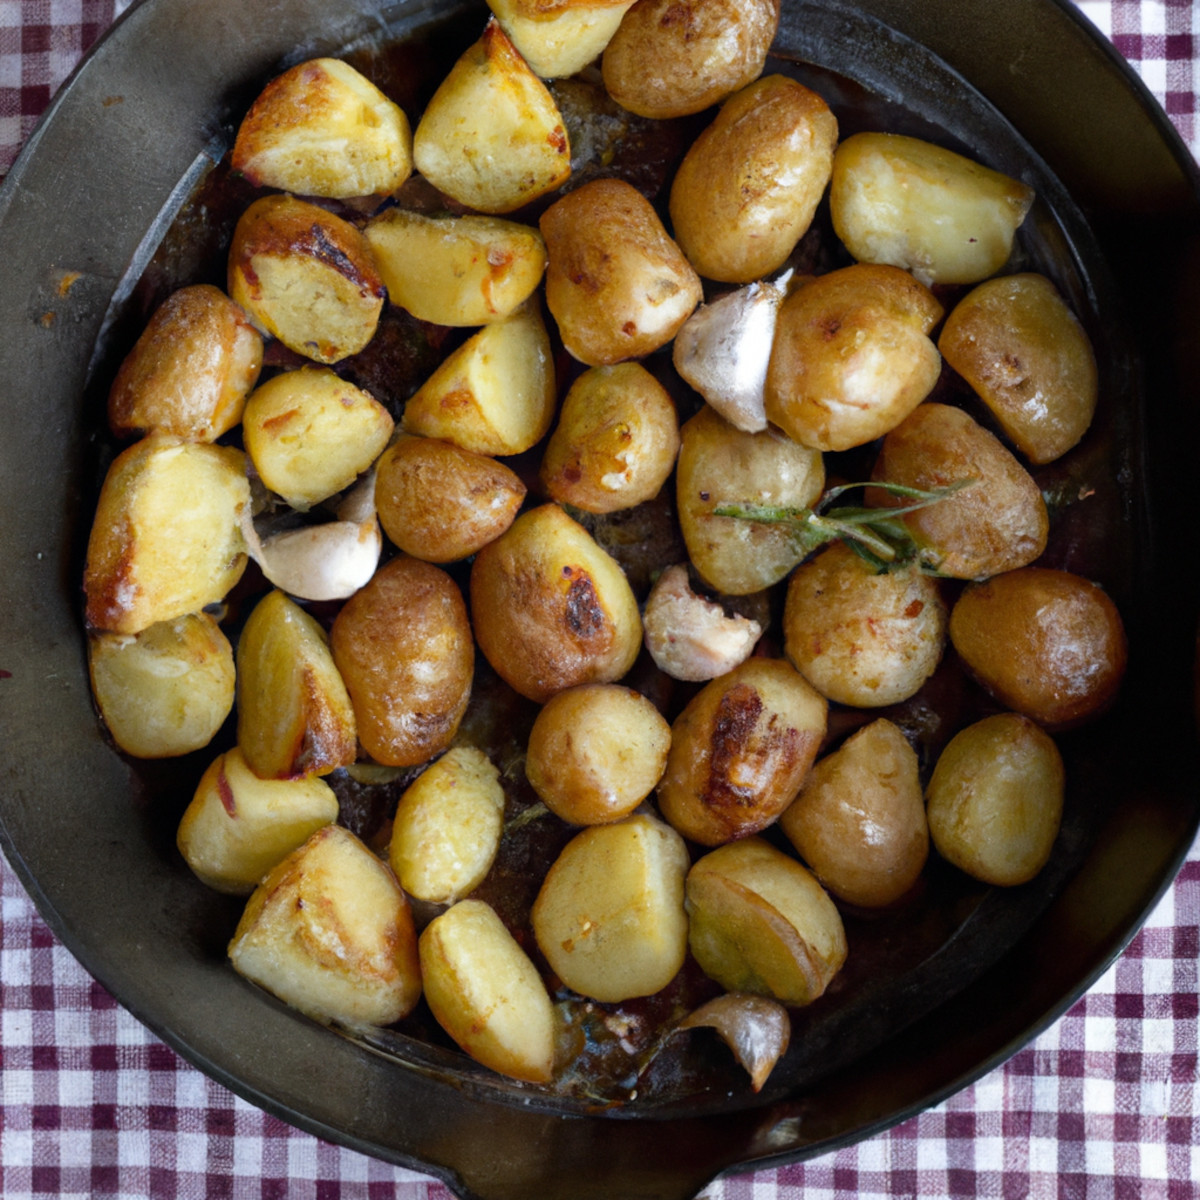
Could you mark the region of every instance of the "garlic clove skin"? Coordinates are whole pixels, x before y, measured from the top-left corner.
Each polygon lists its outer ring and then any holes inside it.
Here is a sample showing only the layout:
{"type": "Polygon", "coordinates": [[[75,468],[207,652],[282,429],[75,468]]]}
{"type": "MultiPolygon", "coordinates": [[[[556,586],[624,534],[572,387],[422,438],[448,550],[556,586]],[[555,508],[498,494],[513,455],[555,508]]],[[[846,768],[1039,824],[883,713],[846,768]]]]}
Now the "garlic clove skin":
{"type": "Polygon", "coordinates": [[[759,1092],[776,1064],[786,1051],[790,1041],[791,1025],[789,1014],[781,1004],[765,996],[740,993],[730,993],[718,997],[695,1010],[676,1027],[681,1030],[709,1027],[715,1029],[733,1052],[737,1061],[750,1073],[752,1090],[759,1092]]]}

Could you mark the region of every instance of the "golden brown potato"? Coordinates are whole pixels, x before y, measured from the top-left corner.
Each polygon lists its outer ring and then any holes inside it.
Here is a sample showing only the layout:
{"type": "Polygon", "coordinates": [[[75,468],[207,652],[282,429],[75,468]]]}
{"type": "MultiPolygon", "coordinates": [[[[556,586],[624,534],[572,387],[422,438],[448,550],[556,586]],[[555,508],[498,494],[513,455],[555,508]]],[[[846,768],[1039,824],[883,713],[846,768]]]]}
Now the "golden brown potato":
{"type": "Polygon", "coordinates": [[[785,654],[807,680],[830,701],[861,707],[876,707],[898,703],[915,694],[937,667],[945,646],[947,615],[936,581],[913,566],[880,572],[844,543],[836,542],[799,566],[789,580],[783,619],[785,654]]]}
{"type": "Polygon", "coordinates": [[[896,724],[880,718],[856,732],[834,751],[816,762],[794,803],[780,817],[780,827],[824,886],[843,900],[866,908],[892,905],[912,889],[928,857],[929,835],[917,755],[896,724]]]}
{"type": "Polygon", "coordinates": [[[1075,725],[1104,711],[1114,700],[1127,666],[1127,642],[1119,610],[1100,586],[1071,572],[1028,566],[968,587],[956,602],[950,617],[950,637],[966,667],[999,702],[1052,729],[1075,725]]]}
{"type": "Polygon", "coordinates": [[[737,429],[707,405],[682,426],[676,481],[676,499],[680,527],[692,562],[699,574],[716,590],[732,595],[744,595],[762,590],[783,579],[804,556],[784,527],[714,514],[718,507],[748,503],[799,508],[811,506],[821,495],[826,480],[821,452],[800,445],[776,429],[751,434],[737,429]]]}
{"type": "Polygon", "coordinates": [[[412,135],[405,112],[349,64],[330,58],[319,58],[299,63],[268,83],[241,121],[232,154],[232,166],[256,186],[274,188],[294,194],[346,198],[394,193],[406,180],[412,171],[412,135]]]}
{"type": "Polygon", "coordinates": [[[365,237],[354,225],[319,207],[286,195],[269,195],[254,202],[241,217],[235,229],[228,259],[228,292],[258,327],[298,354],[321,363],[334,363],[363,349],[375,334],[386,292],[365,237]]]}
{"type": "Polygon", "coordinates": [[[941,753],[927,789],[927,816],[934,845],[943,857],[975,878],[994,885],[1013,886],[1031,880],[1048,861],[1060,826],[1065,782],[1062,759],[1051,737],[1030,719],[1016,713],[1003,713],[981,720],[956,734],[941,753]]]}
{"type": "Polygon", "coordinates": [[[602,69],[604,83],[609,95],[627,110],[648,118],[669,118],[700,112],[756,80],[762,72],[779,20],[779,0],[640,0],[627,13],[604,51],[602,69]]]}
{"type": "Polygon", "coordinates": [[[112,462],[103,484],[89,539],[84,577],[87,623],[94,629],[133,635],[154,624],[198,611],[223,599],[243,574],[247,558],[240,524],[251,499],[243,452],[234,448],[182,441],[167,435],[150,435],[126,449],[112,462]]]}
{"type": "Polygon", "coordinates": [[[653,790],[664,770],[671,739],[670,726],[648,698],[633,690],[617,684],[584,684],[552,695],[536,717],[528,740],[525,767],[527,779],[550,811],[569,823],[580,825],[608,824],[629,815],[653,790]]]}
{"type": "Polygon", "coordinates": [[[241,751],[236,747],[217,757],[203,775],[177,830],[176,844],[191,870],[209,887],[230,894],[250,894],[268,872],[319,829],[336,821],[340,812],[337,797],[327,783],[317,776],[294,780],[262,780],[251,771],[241,751]]]}
{"type": "Polygon", "coordinates": [[[234,702],[235,671],[232,647],[214,619],[205,613],[195,613],[149,626],[137,634],[93,633],[88,642],[91,687],[105,724],[116,744],[127,753],[142,758],[173,757],[207,746],[230,713],[234,702]]]}
{"type": "Polygon", "coordinates": [[[453,747],[424,770],[403,794],[396,809],[389,846],[389,863],[405,891],[414,898],[437,904],[453,903],[471,892],[484,879],[496,855],[502,833],[505,797],[498,770],[482,751],[467,745],[453,747]]]}
{"type": "Polygon", "coordinates": [[[978,282],[999,271],[1009,258],[1014,237],[1034,201],[1034,192],[1029,186],[946,149],[923,140],[898,134],[869,132],[846,138],[835,154],[830,200],[834,229],[851,254],[860,262],[887,263],[909,270],[925,284],[961,284],[978,282]]]}
{"type": "Polygon", "coordinates": [[[387,536],[405,553],[429,562],[444,563],[466,559],[505,531],[513,522],[527,492],[524,484],[510,468],[492,458],[437,439],[400,435],[384,453],[377,464],[376,499],[379,519],[387,536]]]}
{"type": "Polygon", "coordinates": [[[616,682],[628,672],[637,656],[643,635],[637,602],[621,568],[584,529],[556,504],[547,504],[521,514],[506,533],[480,550],[473,564],[470,581],[471,606],[477,644],[495,671],[519,693],[540,703],[576,684],[616,682]]]}
{"type": "Polygon", "coordinates": [[[450,354],[406,404],[402,422],[406,432],[446,440],[475,453],[491,455],[517,455],[534,446],[548,431],[553,420],[556,397],[556,380],[549,338],[536,299],[508,317],[489,324],[450,354]]]}
{"type": "Polygon", "coordinates": [[[827,703],[787,661],[755,657],[707,684],[688,704],[672,726],[669,760],[657,793],[659,809],[671,825],[691,841],[712,847],[765,830],[792,803],[820,748],[826,731],[827,703]]]}
{"type": "Polygon", "coordinates": [[[602,53],[634,0],[488,0],[489,7],[518,50],[534,72],[543,79],[558,78],[574,75],[588,65],[602,53]]]}
{"type": "Polygon", "coordinates": [[[557,1026],[551,999],[533,963],[491,907],[479,900],[462,900],[433,920],[420,935],[419,952],[426,999],[437,1021],[467,1055],[499,1073],[532,1083],[547,1083],[552,1079],[557,1026]]]}
{"type": "MultiPolygon", "coordinates": [[[[885,437],[872,474],[872,480],[922,489],[934,489],[968,481],[975,481],[937,503],[902,518],[926,559],[943,574],[961,579],[979,579],[1030,564],[1043,553],[1048,539],[1049,520],[1045,502],[1034,480],[999,440],[960,409],[931,402],[921,405],[885,437]]],[[[906,502],[879,489],[867,489],[867,504],[893,508],[906,502]]]]}
{"type": "Polygon", "coordinates": [[[351,1027],[391,1024],[409,1013],[420,997],[421,983],[416,936],[408,901],[389,869],[349,831],[332,824],[323,827],[271,871],[250,898],[228,949],[234,969],[310,1017],[351,1027]]]}
{"type": "Polygon", "coordinates": [[[658,992],[672,980],[683,965],[687,948],[687,920],[684,910],[684,883],[689,863],[686,845],[675,831],[650,815],[636,814],[617,823],[588,827],[568,843],[547,874],[531,912],[536,942],[552,968],[567,987],[591,999],[613,1003],[658,992]]]}
{"type": "Polygon", "coordinates": [[[325,774],[353,762],[356,756],[355,715],[343,680],[333,660],[325,633],[315,619],[277,589],[258,602],[240,634],[237,649],[238,743],[251,769],[263,779],[292,779],[325,774]]]}
{"type": "Polygon", "coordinates": [[[492,216],[433,217],[393,206],[371,220],[364,230],[392,302],[423,321],[450,326],[478,326],[508,316],[525,302],[541,282],[546,262],[545,244],[539,232],[531,227],[492,216]]]}
{"type": "Polygon", "coordinates": [[[673,401],[663,386],[641,364],[632,362],[588,369],[574,382],[562,404],[557,425],[547,445],[540,468],[540,480],[551,498],[591,513],[608,513],[654,499],[674,468],[679,446],[679,426],[673,401]]]}
{"type": "Polygon", "coordinates": [[[766,416],[798,442],[825,451],[842,451],[876,440],[897,425],[926,398],[940,377],[941,357],[928,335],[942,315],[942,307],[930,291],[905,272],[893,267],[857,264],[811,280],[786,298],[779,311],[764,392],[766,416]]]}
{"type": "Polygon", "coordinates": [[[676,239],[694,268],[704,277],[725,282],[750,283],[782,267],[809,226],[831,175],[838,133],[837,120],[822,97],[789,77],[773,74],[747,86],[727,100],[712,123],[691,146],[676,174],[670,192],[669,209],[676,239]]]}
{"type": "Polygon", "coordinates": [[[947,363],[966,379],[991,410],[1009,438],[1030,461],[1039,465],[1055,460],[1078,443],[1092,422],[1098,395],[1098,371],[1091,343],[1081,324],[1051,282],[1042,275],[1025,273],[987,281],[970,292],[950,313],[939,339],[939,348],[947,363]]]}
{"type": "Polygon", "coordinates": [[[481,38],[460,57],[428,104],[415,132],[413,150],[416,167],[433,186],[467,207],[486,213],[505,213],[518,209],[566,182],[570,174],[570,150],[567,132],[553,97],[517,51],[495,18],[490,19],[481,38]]]}
{"type": "Polygon", "coordinates": [[[395,423],[387,409],[366,392],[345,381],[326,367],[306,367],[277,374],[253,392],[246,404],[243,422],[244,445],[264,485],[285,499],[292,508],[305,510],[350,486],[359,475],[367,470],[387,445],[395,423]]]}
{"type": "Polygon", "coordinates": [[[731,992],[767,995],[789,1005],[806,1005],[821,996],[846,959],[847,945],[841,915],[816,878],[799,863],[756,836],[715,849],[697,861],[688,874],[686,888],[690,950],[704,971],[731,992]]]}
{"type": "Polygon", "coordinates": [[[212,442],[240,422],[244,401],[258,379],[262,363],[262,338],[240,307],[212,285],[200,284],[178,289],[159,306],[120,367],[108,397],[109,426],[118,437],[158,432],[193,441],[212,442]]]}
{"type": "Polygon", "coordinates": [[[589,181],[548,207],[539,224],[547,247],[546,300],[569,354],[589,366],[607,365],[646,355],[668,343],[702,298],[701,281],[664,228],[649,200],[624,180],[611,178],[589,181]]]}
{"type": "Polygon", "coordinates": [[[372,580],[344,604],[331,628],[331,650],[353,702],[360,743],[375,762],[391,766],[420,765],[450,746],[469,700],[474,670],[474,651],[466,606],[455,582],[443,570],[413,558],[399,557],[382,566],[372,580]]]}

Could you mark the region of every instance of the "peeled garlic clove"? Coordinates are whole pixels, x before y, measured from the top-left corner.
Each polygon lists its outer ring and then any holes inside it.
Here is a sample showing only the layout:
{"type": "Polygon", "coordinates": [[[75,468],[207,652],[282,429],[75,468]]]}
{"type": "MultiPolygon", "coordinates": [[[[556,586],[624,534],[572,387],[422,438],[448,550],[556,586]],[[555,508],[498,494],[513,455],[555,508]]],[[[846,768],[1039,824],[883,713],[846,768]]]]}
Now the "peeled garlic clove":
{"type": "Polygon", "coordinates": [[[743,993],[730,993],[718,997],[695,1010],[677,1026],[677,1031],[706,1027],[714,1028],[733,1052],[738,1062],[750,1074],[753,1091],[759,1092],[778,1061],[786,1051],[790,1040],[790,1020],[787,1010],[778,1002],[762,996],[743,993]]]}
{"type": "Polygon", "coordinates": [[[779,305],[785,297],[791,270],[774,282],[757,282],[723,296],[696,310],[676,335],[673,353],[674,363],[680,374],[717,411],[740,430],[759,433],[767,428],[763,394],[779,305]]]}

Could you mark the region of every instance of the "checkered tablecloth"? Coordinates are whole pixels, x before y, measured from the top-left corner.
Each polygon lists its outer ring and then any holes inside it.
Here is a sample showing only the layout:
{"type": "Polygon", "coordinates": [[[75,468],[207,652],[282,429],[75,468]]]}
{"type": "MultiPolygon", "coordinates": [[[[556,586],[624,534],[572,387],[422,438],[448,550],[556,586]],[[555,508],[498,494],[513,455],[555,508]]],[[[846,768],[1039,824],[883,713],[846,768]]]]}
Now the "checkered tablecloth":
{"type": "MultiPolygon", "coordinates": [[[[1191,1200],[1200,1195],[1200,1092],[1197,1075],[1200,926],[1200,850],[1195,849],[1177,881],[1123,956],[1060,1021],[999,1069],[942,1105],[864,1143],[800,1165],[719,1180],[705,1194],[713,1200],[841,1200],[881,1198],[1001,1197],[1016,1200],[1191,1200]]],[[[283,1198],[290,1200],[451,1200],[445,1185],[302,1134],[228,1093],[161,1044],[83,971],[43,924],[8,865],[0,856],[0,1198],[11,1200],[36,1197],[283,1198]]],[[[0,176],[5,172],[56,88],[114,16],[114,0],[0,0],[0,176]]],[[[1195,153],[1200,149],[1196,109],[1200,44],[1200,5],[1194,0],[1085,2],[1079,5],[1140,72],[1195,153]]]]}

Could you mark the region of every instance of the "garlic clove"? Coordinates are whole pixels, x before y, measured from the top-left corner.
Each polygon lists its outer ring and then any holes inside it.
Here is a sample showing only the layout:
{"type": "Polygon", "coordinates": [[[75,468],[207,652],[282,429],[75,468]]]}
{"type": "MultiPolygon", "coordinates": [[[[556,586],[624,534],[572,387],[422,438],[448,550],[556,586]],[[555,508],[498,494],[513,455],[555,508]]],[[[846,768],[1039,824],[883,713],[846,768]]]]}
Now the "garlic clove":
{"type": "Polygon", "coordinates": [[[777,1062],[787,1050],[791,1035],[790,1018],[786,1009],[776,1001],[759,995],[740,993],[730,993],[715,998],[694,1011],[677,1026],[677,1031],[706,1027],[714,1028],[733,1052],[738,1062],[750,1074],[753,1091],[760,1091],[777,1062]]]}

